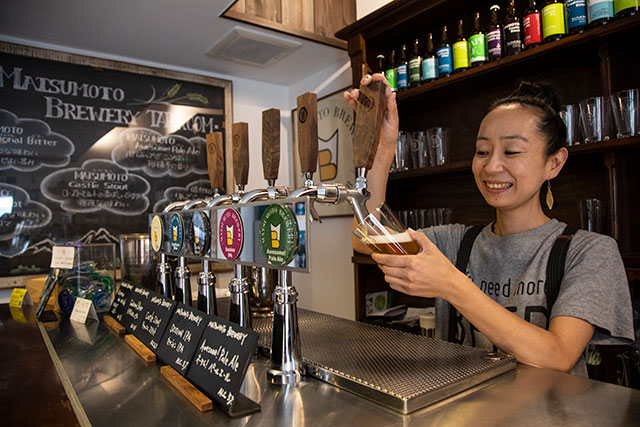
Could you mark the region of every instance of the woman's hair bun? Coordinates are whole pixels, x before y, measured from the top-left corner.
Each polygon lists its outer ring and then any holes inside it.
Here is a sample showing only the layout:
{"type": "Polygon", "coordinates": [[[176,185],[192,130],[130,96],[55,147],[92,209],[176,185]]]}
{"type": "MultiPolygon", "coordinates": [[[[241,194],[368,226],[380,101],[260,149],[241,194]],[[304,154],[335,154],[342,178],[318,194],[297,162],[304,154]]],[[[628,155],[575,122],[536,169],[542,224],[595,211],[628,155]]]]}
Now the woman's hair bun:
{"type": "Polygon", "coordinates": [[[512,98],[519,99],[517,98],[533,99],[548,105],[550,107],[557,113],[560,111],[561,105],[557,95],[551,86],[545,84],[541,84],[528,81],[521,81],[518,87],[508,98],[512,98]]]}

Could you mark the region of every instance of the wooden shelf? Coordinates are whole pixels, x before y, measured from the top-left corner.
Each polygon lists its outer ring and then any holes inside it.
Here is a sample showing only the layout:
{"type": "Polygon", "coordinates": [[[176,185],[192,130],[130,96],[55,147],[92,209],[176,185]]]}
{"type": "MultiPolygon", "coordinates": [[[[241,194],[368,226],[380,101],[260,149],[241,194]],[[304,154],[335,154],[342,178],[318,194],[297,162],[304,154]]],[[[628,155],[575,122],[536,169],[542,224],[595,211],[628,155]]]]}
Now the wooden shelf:
{"type": "MultiPolygon", "coordinates": [[[[570,156],[578,156],[601,152],[640,147],[640,136],[627,137],[629,138],[613,139],[608,141],[571,146],[567,147],[570,156]]],[[[394,181],[425,176],[444,174],[459,172],[470,172],[472,161],[462,161],[448,165],[431,167],[398,172],[393,172],[389,174],[389,181],[394,181]]]]}

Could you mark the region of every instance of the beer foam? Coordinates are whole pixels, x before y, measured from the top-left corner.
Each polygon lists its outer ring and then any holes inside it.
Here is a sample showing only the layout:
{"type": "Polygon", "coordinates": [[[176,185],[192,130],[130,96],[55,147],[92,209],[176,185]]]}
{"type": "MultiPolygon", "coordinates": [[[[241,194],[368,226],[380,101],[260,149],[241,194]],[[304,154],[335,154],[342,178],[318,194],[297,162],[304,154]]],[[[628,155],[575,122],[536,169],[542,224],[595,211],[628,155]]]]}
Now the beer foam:
{"type": "Polygon", "coordinates": [[[390,238],[394,239],[398,243],[408,243],[413,241],[413,240],[407,231],[401,233],[386,235],[368,236],[368,240],[373,244],[378,244],[393,243],[389,241],[390,238]]]}

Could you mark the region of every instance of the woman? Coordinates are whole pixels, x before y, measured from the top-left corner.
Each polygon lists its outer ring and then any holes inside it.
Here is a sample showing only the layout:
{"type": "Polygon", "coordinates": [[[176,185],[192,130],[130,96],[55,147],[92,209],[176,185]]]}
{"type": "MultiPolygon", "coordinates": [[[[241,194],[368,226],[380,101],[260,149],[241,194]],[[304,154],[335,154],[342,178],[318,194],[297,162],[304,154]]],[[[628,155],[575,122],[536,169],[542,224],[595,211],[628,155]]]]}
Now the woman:
{"type": "MultiPolygon", "coordinates": [[[[548,217],[541,208],[540,188],[550,191],[550,180],[558,175],[567,159],[568,153],[564,145],[566,131],[553,96],[544,87],[524,82],[514,94],[495,103],[480,125],[472,167],[477,186],[487,203],[496,209],[496,220],[483,228],[473,244],[465,274],[454,267],[461,240],[468,227],[458,224],[433,227],[418,232],[408,231],[421,248],[420,254],[404,256],[372,254],[392,289],[411,295],[447,300],[463,317],[460,332],[465,344],[497,348],[514,356],[522,363],[587,376],[585,354],[588,344],[630,343],[634,338],[628,283],[616,242],[609,237],[580,230],[574,235],[568,250],[560,291],[547,319],[545,292],[545,270],[551,247],[566,225],[548,217]]],[[[395,95],[387,88],[386,108],[377,155],[368,177],[368,187],[372,194],[367,206],[370,211],[384,200],[389,169],[394,156],[399,124],[395,95]]],[[[362,78],[362,84],[385,79],[380,73],[362,78]]],[[[343,95],[356,108],[357,89],[343,95]]],[[[363,253],[372,252],[354,238],[354,249],[363,253]]],[[[439,310],[439,325],[444,322],[439,310]]]]}

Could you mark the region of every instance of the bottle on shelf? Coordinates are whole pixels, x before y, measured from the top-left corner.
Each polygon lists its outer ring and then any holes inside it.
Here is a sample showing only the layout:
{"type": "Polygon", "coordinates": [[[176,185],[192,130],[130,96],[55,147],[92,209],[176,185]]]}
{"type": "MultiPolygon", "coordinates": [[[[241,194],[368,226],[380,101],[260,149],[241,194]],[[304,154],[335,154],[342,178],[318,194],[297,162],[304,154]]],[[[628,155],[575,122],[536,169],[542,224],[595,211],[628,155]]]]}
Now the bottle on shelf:
{"type": "Polygon", "coordinates": [[[415,38],[413,45],[413,50],[411,58],[409,61],[409,85],[412,87],[419,86],[421,83],[421,74],[422,58],[419,53],[419,40],[415,38]]]}
{"type": "Polygon", "coordinates": [[[528,6],[524,13],[523,23],[524,41],[524,49],[529,49],[537,46],[542,43],[542,38],[541,15],[540,11],[537,6],[536,0],[529,0],[528,6]]]}
{"type": "Polygon", "coordinates": [[[568,30],[570,34],[582,33],[587,25],[587,15],[586,0],[566,0],[566,4],[567,22],[568,30]]]}
{"type": "Polygon", "coordinates": [[[482,30],[480,26],[480,14],[476,13],[474,17],[474,22],[473,29],[469,37],[468,44],[469,42],[469,60],[472,67],[476,67],[484,64],[488,62],[487,47],[487,39],[486,35],[482,30]]]}
{"type": "Polygon", "coordinates": [[[427,37],[426,47],[422,61],[422,65],[421,70],[422,71],[421,80],[424,82],[432,81],[438,77],[438,69],[436,57],[434,51],[433,36],[430,32],[427,37]]]}
{"type": "Polygon", "coordinates": [[[591,26],[595,26],[608,23],[614,16],[614,0],[588,0],[587,4],[588,16],[588,24],[591,26]]]}
{"type": "Polygon", "coordinates": [[[634,15],[640,11],[640,0],[614,0],[614,12],[616,17],[621,17],[634,15]]]}
{"type": "Polygon", "coordinates": [[[504,50],[505,56],[508,56],[520,53],[522,49],[522,32],[521,23],[518,17],[516,16],[514,0],[511,0],[507,9],[507,14],[503,22],[503,30],[504,50]]]}
{"type": "Polygon", "coordinates": [[[399,61],[397,65],[397,84],[398,90],[404,90],[408,88],[408,63],[407,58],[406,45],[402,44],[401,48],[399,61]]]}
{"type": "Polygon", "coordinates": [[[398,91],[397,80],[397,69],[395,63],[395,50],[391,50],[389,60],[385,72],[385,76],[389,84],[392,91],[396,92],[398,91]]]}
{"type": "Polygon", "coordinates": [[[501,8],[497,5],[490,6],[491,16],[486,35],[488,48],[488,60],[493,61],[499,59],[503,56],[503,50],[502,27],[499,21],[498,12],[501,8]]]}
{"type": "Polygon", "coordinates": [[[384,75],[386,70],[384,64],[385,60],[385,56],[382,54],[380,54],[376,56],[376,68],[373,73],[380,73],[384,75]]]}
{"type": "Polygon", "coordinates": [[[437,59],[438,73],[439,77],[448,77],[452,73],[453,69],[452,54],[452,50],[448,40],[447,27],[443,26],[440,44],[437,50],[437,59]]]}
{"type": "Polygon", "coordinates": [[[542,9],[542,27],[543,39],[545,42],[549,42],[561,39],[563,37],[567,34],[566,22],[566,10],[565,5],[562,0],[547,0],[544,7],[542,9]]]}
{"type": "Polygon", "coordinates": [[[469,68],[469,53],[468,42],[464,35],[463,25],[463,21],[461,18],[458,23],[458,31],[456,40],[453,45],[452,49],[453,57],[453,72],[455,73],[463,71],[469,68]]]}

